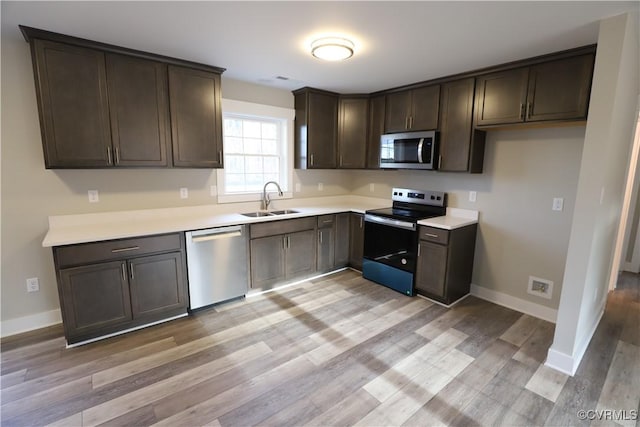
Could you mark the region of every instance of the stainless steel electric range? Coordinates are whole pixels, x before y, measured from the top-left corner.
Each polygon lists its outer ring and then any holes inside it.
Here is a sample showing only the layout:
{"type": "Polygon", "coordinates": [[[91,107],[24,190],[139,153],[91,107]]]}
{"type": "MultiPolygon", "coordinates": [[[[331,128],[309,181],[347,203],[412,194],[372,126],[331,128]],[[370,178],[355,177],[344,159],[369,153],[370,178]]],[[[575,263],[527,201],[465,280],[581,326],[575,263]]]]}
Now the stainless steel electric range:
{"type": "Polygon", "coordinates": [[[417,222],[423,219],[446,215],[447,194],[442,192],[396,188],[392,189],[392,199],[393,203],[391,208],[369,210],[365,212],[363,276],[368,279],[410,296],[414,295],[414,281],[418,244],[418,231],[417,222]]]}

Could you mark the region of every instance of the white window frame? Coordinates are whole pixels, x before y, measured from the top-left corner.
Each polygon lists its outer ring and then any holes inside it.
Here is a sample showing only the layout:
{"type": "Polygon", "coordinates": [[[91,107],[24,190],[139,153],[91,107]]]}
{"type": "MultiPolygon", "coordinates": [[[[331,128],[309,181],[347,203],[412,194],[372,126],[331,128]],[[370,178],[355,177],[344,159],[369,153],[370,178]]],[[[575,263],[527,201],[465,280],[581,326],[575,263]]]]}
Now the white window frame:
{"type": "MultiPolygon", "coordinates": [[[[284,194],[281,198],[277,194],[273,194],[274,186],[269,186],[270,196],[273,199],[288,199],[293,198],[292,185],[293,187],[293,143],[294,133],[293,124],[296,110],[292,109],[227,99],[222,99],[222,107],[223,121],[225,113],[235,114],[248,117],[262,118],[282,120],[284,123],[283,130],[285,139],[286,147],[283,154],[283,162],[285,165],[285,176],[283,182],[279,182],[282,188],[284,194]]],[[[217,197],[218,203],[232,203],[241,202],[258,201],[262,199],[262,192],[248,193],[225,193],[225,178],[223,169],[217,169],[217,197]]]]}

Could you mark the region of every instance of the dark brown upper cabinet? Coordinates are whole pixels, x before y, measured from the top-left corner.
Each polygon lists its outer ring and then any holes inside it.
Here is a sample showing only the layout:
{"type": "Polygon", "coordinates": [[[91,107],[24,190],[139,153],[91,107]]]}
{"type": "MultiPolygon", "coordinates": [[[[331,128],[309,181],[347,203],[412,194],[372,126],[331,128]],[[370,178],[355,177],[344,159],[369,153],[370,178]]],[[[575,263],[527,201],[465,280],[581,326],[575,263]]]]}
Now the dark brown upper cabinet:
{"type": "Polygon", "coordinates": [[[95,50],[44,40],[35,39],[31,45],[45,163],[46,168],[74,168],[107,167],[113,164],[111,148],[111,133],[109,123],[109,110],[104,53],[95,50]]]}
{"type": "Polygon", "coordinates": [[[339,104],[339,112],[338,123],[339,127],[338,138],[338,167],[348,169],[365,169],[366,161],[367,137],[369,109],[369,101],[368,96],[364,96],[348,96],[340,97],[339,104]]]}
{"type": "Polygon", "coordinates": [[[171,127],[173,147],[173,165],[179,167],[223,168],[222,133],[220,75],[216,73],[169,65],[169,85],[171,120],[171,127]]]}
{"type": "Polygon", "coordinates": [[[595,54],[591,54],[569,57],[481,76],[477,78],[476,89],[476,126],[487,126],[544,121],[573,121],[586,120],[595,54]]]}
{"type": "Polygon", "coordinates": [[[309,88],[304,88],[294,91],[295,115],[295,167],[299,169],[329,169],[336,168],[337,162],[338,103],[338,94],[309,88]]]}
{"type": "Polygon", "coordinates": [[[368,137],[367,154],[366,169],[380,169],[380,145],[381,137],[384,133],[385,119],[385,95],[378,95],[370,98],[369,103],[369,122],[368,137]]]}
{"type": "Polygon", "coordinates": [[[28,27],[20,26],[21,31],[31,47],[45,161],[46,168],[168,167],[222,167],[222,138],[220,96],[220,76],[224,69],[73,37],[28,27]]]}
{"type": "Polygon", "coordinates": [[[443,171],[481,173],[483,168],[485,137],[485,132],[473,128],[473,112],[475,79],[472,77],[443,84],[441,92],[439,145],[440,149],[439,170],[443,171]]]}
{"type": "Polygon", "coordinates": [[[440,85],[432,85],[411,90],[407,90],[398,92],[388,93],[386,97],[385,130],[387,133],[408,131],[433,130],[438,127],[438,120],[440,89],[440,85]]]}
{"type": "Polygon", "coordinates": [[[167,85],[167,66],[163,63],[114,54],[107,54],[107,67],[109,104],[111,119],[111,131],[113,147],[113,163],[117,166],[167,166],[167,142],[169,119],[167,85]]]}

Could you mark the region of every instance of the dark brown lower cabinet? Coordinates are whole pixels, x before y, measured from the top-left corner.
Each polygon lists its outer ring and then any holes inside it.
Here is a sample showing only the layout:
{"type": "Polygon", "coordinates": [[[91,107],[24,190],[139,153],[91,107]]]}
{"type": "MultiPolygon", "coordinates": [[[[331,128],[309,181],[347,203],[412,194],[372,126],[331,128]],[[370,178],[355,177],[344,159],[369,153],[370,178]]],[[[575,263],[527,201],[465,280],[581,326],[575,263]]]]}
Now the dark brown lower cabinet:
{"type": "Polygon", "coordinates": [[[318,239],[317,268],[319,272],[327,272],[347,266],[349,262],[349,213],[342,213],[318,216],[318,239]]]}
{"type": "Polygon", "coordinates": [[[357,213],[351,213],[349,217],[350,224],[349,241],[349,265],[358,270],[362,270],[363,251],[364,239],[364,215],[357,213]]]}
{"type": "Polygon", "coordinates": [[[419,231],[420,235],[416,275],[415,280],[415,289],[417,293],[449,305],[469,293],[472,276],[477,225],[473,224],[465,227],[449,230],[421,226],[419,231]]]}
{"type": "Polygon", "coordinates": [[[349,263],[350,233],[350,213],[341,213],[335,215],[335,244],[334,267],[339,268],[346,267],[349,263]]]}
{"type": "Polygon", "coordinates": [[[184,236],[181,232],[174,234],[55,247],[53,251],[58,277],[58,286],[65,333],[68,343],[72,344],[187,313],[187,285],[184,249],[184,236]]]}
{"type": "Polygon", "coordinates": [[[250,232],[251,288],[267,288],[277,284],[311,275],[316,271],[316,217],[294,219],[268,222],[251,225],[250,232]]]}

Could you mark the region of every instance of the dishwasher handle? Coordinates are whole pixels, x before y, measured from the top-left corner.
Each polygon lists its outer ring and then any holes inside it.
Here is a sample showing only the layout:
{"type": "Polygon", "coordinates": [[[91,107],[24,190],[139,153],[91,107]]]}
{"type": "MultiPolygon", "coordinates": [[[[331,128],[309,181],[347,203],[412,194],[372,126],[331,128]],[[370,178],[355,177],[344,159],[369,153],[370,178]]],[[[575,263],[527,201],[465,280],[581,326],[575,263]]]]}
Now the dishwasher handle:
{"type": "Polygon", "coordinates": [[[187,233],[188,237],[192,242],[197,243],[214,240],[230,238],[243,236],[243,226],[232,226],[230,227],[221,227],[217,228],[193,231],[187,233]]]}

